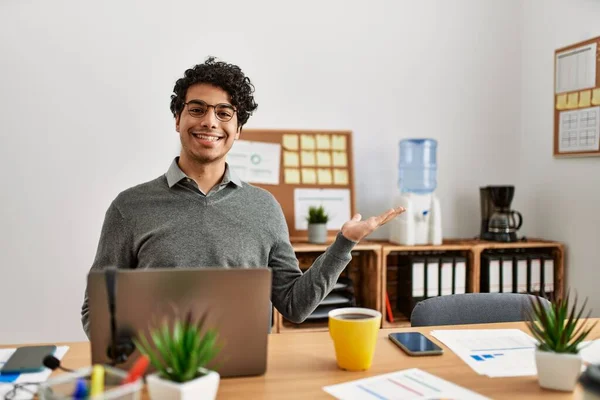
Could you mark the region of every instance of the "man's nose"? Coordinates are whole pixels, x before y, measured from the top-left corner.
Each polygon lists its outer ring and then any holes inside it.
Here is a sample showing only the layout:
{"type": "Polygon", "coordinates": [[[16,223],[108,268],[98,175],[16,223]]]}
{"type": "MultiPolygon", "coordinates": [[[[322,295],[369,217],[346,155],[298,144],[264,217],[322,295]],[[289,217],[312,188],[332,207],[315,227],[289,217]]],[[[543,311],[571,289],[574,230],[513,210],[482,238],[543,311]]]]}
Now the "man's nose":
{"type": "Polygon", "coordinates": [[[209,106],[205,114],[201,119],[201,125],[204,127],[216,128],[218,124],[218,120],[216,117],[214,110],[212,106],[209,106]]]}

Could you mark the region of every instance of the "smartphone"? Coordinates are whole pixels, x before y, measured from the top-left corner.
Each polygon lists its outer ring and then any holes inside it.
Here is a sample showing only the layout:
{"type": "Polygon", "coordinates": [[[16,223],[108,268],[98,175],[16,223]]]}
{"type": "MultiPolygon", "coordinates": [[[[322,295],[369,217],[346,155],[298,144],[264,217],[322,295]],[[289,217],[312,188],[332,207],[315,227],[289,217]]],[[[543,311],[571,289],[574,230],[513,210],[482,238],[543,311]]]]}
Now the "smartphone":
{"type": "Polygon", "coordinates": [[[441,348],[421,333],[417,332],[399,332],[397,333],[390,333],[389,338],[392,342],[399,346],[403,351],[412,356],[437,355],[443,355],[443,349],[441,348]]]}
{"type": "Polygon", "coordinates": [[[43,370],[45,367],[43,363],[44,358],[48,355],[54,354],[57,348],[55,345],[45,345],[43,346],[25,346],[17,348],[15,352],[10,357],[0,369],[0,374],[13,374],[39,372],[43,370]]]}

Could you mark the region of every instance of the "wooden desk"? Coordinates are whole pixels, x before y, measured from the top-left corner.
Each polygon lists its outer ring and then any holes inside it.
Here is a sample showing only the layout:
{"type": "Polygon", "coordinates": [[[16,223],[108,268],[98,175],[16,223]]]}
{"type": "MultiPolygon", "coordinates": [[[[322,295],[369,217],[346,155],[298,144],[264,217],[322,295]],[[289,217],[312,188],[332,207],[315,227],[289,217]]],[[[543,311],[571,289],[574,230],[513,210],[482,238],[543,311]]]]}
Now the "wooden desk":
{"type": "MultiPolygon", "coordinates": [[[[490,378],[478,375],[452,352],[444,346],[445,354],[441,356],[419,357],[408,357],[386,337],[390,332],[405,331],[419,331],[430,337],[429,332],[434,329],[463,329],[518,328],[528,332],[524,323],[504,323],[500,324],[471,325],[422,328],[381,329],[372,368],[364,372],[346,372],[337,368],[334,351],[328,332],[298,333],[291,333],[284,335],[270,335],[269,340],[268,370],[265,376],[241,378],[229,378],[221,380],[217,399],[332,399],[332,397],[322,390],[323,386],[330,385],[410,368],[418,368],[493,399],[572,399],[581,397],[581,387],[576,388],[575,393],[554,392],[540,388],[536,376],[508,378],[490,378]]],[[[71,346],[62,363],[65,367],[74,368],[88,366],[90,361],[90,352],[89,343],[65,343],[71,346]]],[[[589,339],[600,338],[600,327],[596,327],[589,339]]]]}

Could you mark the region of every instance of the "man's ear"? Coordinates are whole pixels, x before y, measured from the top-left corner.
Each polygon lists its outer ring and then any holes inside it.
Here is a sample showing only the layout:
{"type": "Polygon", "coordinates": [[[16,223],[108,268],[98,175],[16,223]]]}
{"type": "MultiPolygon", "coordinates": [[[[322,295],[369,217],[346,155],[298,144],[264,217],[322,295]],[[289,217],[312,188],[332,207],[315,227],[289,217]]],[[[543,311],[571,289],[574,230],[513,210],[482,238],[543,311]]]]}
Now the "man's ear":
{"type": "Polygon", "coordinates": [[[240,136],[242,130],[242,126],[240,124],[240,127],[239,125],[236,133],[235,136],[235,140],[238,140],[240,136]]]}
{"type": "Polygon", "coordinates": [[[180,132],[180,115],[182,114],[177,114],[175,118],[176,127],[176,131],[179,132],[180,132]]]}

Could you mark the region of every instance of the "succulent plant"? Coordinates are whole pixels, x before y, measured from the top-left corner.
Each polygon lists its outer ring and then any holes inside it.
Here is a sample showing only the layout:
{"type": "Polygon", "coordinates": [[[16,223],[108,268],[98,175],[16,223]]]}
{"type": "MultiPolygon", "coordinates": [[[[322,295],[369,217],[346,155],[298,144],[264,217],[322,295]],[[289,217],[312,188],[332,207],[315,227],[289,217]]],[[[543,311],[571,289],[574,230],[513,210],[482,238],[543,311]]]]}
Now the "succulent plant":
{"type": "Polygon", "coordinates": [[[308,223],[327,223],[329,219],[329,217],[325,210],[323,206],[310,206],[308,211],[309,211],[307,219],[308,223]]]}

